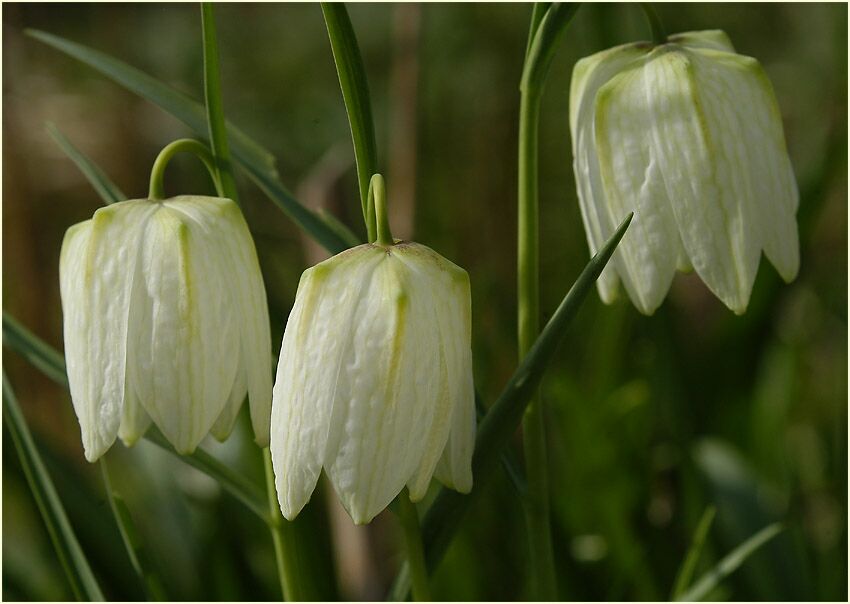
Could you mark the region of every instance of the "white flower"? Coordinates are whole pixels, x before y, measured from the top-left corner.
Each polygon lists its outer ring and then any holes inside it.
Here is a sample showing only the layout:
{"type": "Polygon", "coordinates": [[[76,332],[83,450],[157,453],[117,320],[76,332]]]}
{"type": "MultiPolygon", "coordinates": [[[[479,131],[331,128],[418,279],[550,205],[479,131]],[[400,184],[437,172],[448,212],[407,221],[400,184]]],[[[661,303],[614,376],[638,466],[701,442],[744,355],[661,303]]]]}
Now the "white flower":
{"type": "Polygon", "coordinates": [[[128,446],[141,437],[152,420],[180,454],[192,452],[209,431],[220,440],[228,437],[247,392],[257,444],[268,446],[271,393],[271,346],[265,292],[254,245],[239,207],[228,199],[193,196],[182,196],[162,201],[130,200],[96,210],[93,218],[68,229],[59,261],[66,361],[72,399],[81,428],[86,459],[93,462],[110,447],[118,435],[128,446]]]}
{"type": "Polygon", "coordinates": [[[713,293],[737,314],[746,310],[762,250],[786,281],[794,279],[800,262],[796,218],[798,190],[786,150],[780,114],[771,84],[757,60],[736,54],[727,36],[720,30],[671,35],[667,44],[657,46],[641,43],[620,46],[580,60],[573,70],[570,101],[570,124],[573,142],[574,166],[582,215],[591,252],[596,253],[629,210],[636,212],[631,226],[597,284],[603,301],[612,302],[621,279],[635,307],[649,315],[663,302],[676,270],[694,269],[713,293]]]}
{"type": "Polygon", "coordinates": [[[413,502],[423,497],[433,474],[447,486],[466,493],[472,486],[471,460],[474,444],[475,416],[471,358],[471,301],[468,274],[424,245],[405,242],[386,247],[369,244],[350,249],[303,272],[283,340],[273,395],[271,449],[279,501],[284,517],[293,519],[308,501],[323,467],[352,518],[358,524],[370,522],[407,485],[413,502]]]}

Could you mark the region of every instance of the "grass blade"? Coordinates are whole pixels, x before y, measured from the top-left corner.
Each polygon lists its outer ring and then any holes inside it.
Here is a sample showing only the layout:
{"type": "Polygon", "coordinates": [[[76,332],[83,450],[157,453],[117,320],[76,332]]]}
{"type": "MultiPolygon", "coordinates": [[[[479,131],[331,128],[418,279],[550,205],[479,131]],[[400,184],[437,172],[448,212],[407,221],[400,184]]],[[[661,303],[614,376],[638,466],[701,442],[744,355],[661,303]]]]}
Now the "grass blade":
{"type": "Polygon", "coordinates": [[[112,489],[106,457],[102,456],[99,462],[104,483],[105,493],[127,554],[133,568],[146,591],[149,598],[156,601],[167,601],[160,579],[151,569],[151,565],[148,560],[147,553],[142,543],[124,499],[112,489]]]}
{"type": "Polygon", "coordinates": [[[2,378],[3,400],[3,418],[8,427],[23,470],[61,564],[64,569],[76,598],[80,600],[104,601],[104,597],[72,528],[50,477],[35,446],[24,417],[20,409],[15,395],[4,373],[2,378]]]}
{"type": "Polygon", "coordinates": [[[552,3],[546,2],[535,2],[532,9],[532,13],[530,21],[529,32],[527,40],[526,51],[525,53],[526,61],[530,51],[532,43],[536,34],[538,28],[545,14],[552,3]]]}
{"type": "Polygon", "coordinates": [[[109,204],[128,199],[127,197],[94,162],[77,148],[58,130],[54,124],[48,122],[45,127],[50,135],[63,151],[74,163],[94,188],[105,204],[109,204]]]}
{"type": "Polygon", "coordinates": [[[359,241],[350,231],[348,236],[341,235],[343,225],[336,220],[333,227],[323,221],[320,216],[300,204],[284,186],[276,179],[271,178],[254,166],[240,162],[251,178],[279,208],[306,232],[312,236],[316,241],[332,254],[336,254],[350,247],[349,241],[359,241]]]}
{"type": "MultiPolygon", "coordinates": [[[[88,65],[122,86],[159,106],[187,125],[198,134],[207,135],[206,110],[202,104],[145,73],[106,54],[46,32],[38,30],[29,29],[24,33],[88,65]]],[[[227,128],[235,153],[246,162],[254,164],[273,178],[277,177],[274,156],[231,124],[227,128]]]]}
{"type": "MultiPolygon", "coordinates": [[[[474,484],[472,492],[467,496],[442,488],[423,521],[423,538],[429,572],[433,572],[448,547],[464,516],[482,485],[489,478],[522,418],[525,408],[539,385],[545,371],[564,335],[567,326],[584,300],[624,234],[632,218],[630,213],[605,245],[589,262],[564,298],[529,352],[524,358],[504,389],[479,426],[473,458],[473,470],[474,484]]],[[[410,587],[408,570],[403,566],[392,588],[391,599],[405,600],[410,587]]]]}
{"type": "MultiPolygon", "coordinates": [[[[262,490],[241,475],[231,470],[205,451],[198,449],[191,455],[179,455],[155,427],[151,427],[145,435],[146,439],[166,450],[185,463],[192,466],[218,481],[226,491],[230,493],[261,518],[265,522],[269,522],[265,509],[265,500],[262,490]]],[[[3,338],[4,344],[15,350],[46,375],[64,387],[68,387],[64,360],[61,354],[22,326],[13,317],[3,312],[3,338]]]]}
{"type": "Polygon", "coordinates": [[[64,359],[61,354],[22,325],[9,314],[3,311],[3,344],[11,348],[20,354],[29,362],[55,382],[67,388],[68,384],[64,359]]]}
{"type": "Polygon", "coordinates": [[[690,584],[706,538],[716,513],[716,508],[710,505],[705,511],[700,519],[694,534],[691,545],[687,553],[676,579],[671,596],[671,600],[678,600],[690,584]]]}
{"type": "MultiPolygon", "coordinates": [[[[98,51],[43,31],[27,30],[28,35],[84,63],[130,91],[150,101],[186,124],[199,136],[208,136],[205,108],[202,104],[147,74],[125,63],[98,51]]],[[[332,228],[319,216],[298,202],[279,180],[271,154],[231,124],[227,124],[227,131],[234,159],[273,201],[301,228],[331,253],[337,253],[351,246],[346,242],[359,239],[352,234],[342,238],[339,234],[339,224],[332,228]]]]}
{"type": "Polygon", "coordinates": [[[376,238],[375,217],[368,212],[368,187],[372,175],[377,172],[377,155],[373,120],[367,78],[351,21],[343,3],[321,3],[322,10],[329,38],[352,135],[362,210],[370,243],[376,238]]]}
{"type": "Polygon", "coordinates": [[[207,122],[211,148],[215,162],[218,179],[222,186],[225,196],[238,203],[239,201],[231,162],[223,107],[217,38],[213,5],[207,1],[201,4],[202,31],[204,64],[204,82],[207,122]]]}
{"type": "Polygon", "coordinates": [[[784,529],[781,523],[774,523],[764,528],[736,548],[726,556],[711,570],[704,575],[687,591],[676,601],[699,601],[706,597],[722,580],[730,575],[741,566],[746,559],[757,550],[777,535],[784,529]]]}

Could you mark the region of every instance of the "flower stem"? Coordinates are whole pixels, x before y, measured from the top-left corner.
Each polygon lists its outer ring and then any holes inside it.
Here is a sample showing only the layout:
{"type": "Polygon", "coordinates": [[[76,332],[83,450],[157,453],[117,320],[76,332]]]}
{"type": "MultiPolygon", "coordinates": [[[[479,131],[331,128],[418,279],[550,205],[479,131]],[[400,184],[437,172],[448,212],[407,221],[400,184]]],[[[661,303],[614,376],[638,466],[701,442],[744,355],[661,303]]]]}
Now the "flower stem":
{"type": "MultiPolygon", "coordinates": [[[[532,27],[530,33],[533,38],[528,45],[521,85],[518,158],[518,352],[521,360],[531,349],[539,333],[539,279],[538,138],[540,105],[546,76],[553,57],[557,42],[575,13],[577,6],[556,4],[549,7],[541,19],[537,8],[533,14],[533,20],[539,20],[537,27],[532,27]]],[[[528,405],[523,422],[523,434],[528,484],[526,507],[527,528],[530,540],[532,599],[555,600],[557,595],[550,523],[548,479],[544,414],[539,396],[535,395],[528,405]]]]}
{"type": "MultiPolygon", "coordinates": [[[[520,109],[518,252],[518,331],[519,357],[524,358],[536,340],[539,330],[539,277],[538,270],[539,252],[538,229],[537,150],[539,111],[539,96],[523,92],[520,109]]],[[[526,518],[531,550],[531,576],[533,587],[533,599],[554,600],[556,595],[554,563],[549,516],[548,485],[548,470],[545,434],[545,421],[540,399],[536,394],[528,405],[523,422],[523,436],[528,484],[526,504],[526,518]]]]}
{"type": "Polygon", "coordinates": [[[430,601],[431,599],[418,513],[415,504],[411,501],[406,487],[397,499],[398,505],[398,514],[404,534],[405,546],[411,578],[412,597],[416,601],[430,601]]]}
{"type": "Polygon", "coordinates": [[[376,173],[371,178],[368,191],[368,200],[367,207],[370,212],[374,210],[376,225],[376,242],[379,246],[386,247],[392,246],[395,243],[390,230],[384,180],[381,174],[376,173]]]}
{"type": "Polygon", "coordinates": [[[182,152],[187,152],[196,155],[205,165],[214,183],[218,195],[224,197],[224,192],[218,177],[214,158],[208,147],[199,141],[192,139],[179,139],[165,146],[155,160],[151,173],[148,198],[152,200],[161,200],[165,198],[164,187],[164,175],[165,169],[175,154],[182,152]]]}
{"type": "Polygon", "coordinates": [[[283,595],[284,601],[301,601],[307,599],[299,582],[298,563],[298,553],[295,541],[295,534],[293,525],[282,517],[278,503],[274,479],[273,469],[269,450],[264,448],[263,453],[270,518],[269,526],[274,546],[277,572],[283,595]]]}
{"type": "Polygon", "coordinates": [[[639,3],[650,28],[653,43],[657,45],[666,44],[666,34],[659,16],[657,12],[651,3],[643,2],[639,3]]]}

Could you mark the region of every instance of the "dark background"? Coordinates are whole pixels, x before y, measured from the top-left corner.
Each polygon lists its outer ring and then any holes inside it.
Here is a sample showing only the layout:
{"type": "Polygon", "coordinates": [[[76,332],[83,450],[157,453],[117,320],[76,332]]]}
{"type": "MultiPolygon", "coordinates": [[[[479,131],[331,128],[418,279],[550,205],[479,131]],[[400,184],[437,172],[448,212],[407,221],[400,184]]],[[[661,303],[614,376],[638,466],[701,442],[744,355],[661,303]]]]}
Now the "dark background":
{"type": "MultiPolygon", "coordinates": [[[[677,276],[669,296],[654,317],[645,318],[626,302],[604,307],[594,292],[585,303],[543,385],[548,417],[553,533],[562,599],[666,599],[700,516],[709,504],[718,509],[700,565],[701,571],[769,522],[784,519],[788,529],[711,595],[718,599],[845,600],[847,595],[847,6],[836,4],[676,4],[657,5],[668,32],[721,28],[741,53],[759,58],[774,84],[800,189],[801,272],[792,285],[784,285],[767,262],[762,263],[748,313],[736,318],[693,276],[677,276]]],[[[516,365],[515,311],[516,147],[519,81],[531,6],[515,4],[360,5],[349,6],[371,84],[381,171],[387,176],[394,234],[427,244],[469,271],[473,290],[473,342],[477,387],[489,405],[516,365]]],[[[49,343],[62,350],[57,262],[64,230],[94,213],[100,199],[43,129],[51,120],[131,197],[144,197],[152,161],[164,144],[190,133],[181,123],[86,67],[23,35],[24,28],[40,28],[111,54],[200,99],[202,95],[200,20],[197,5],[3,4],[3,308],[49,343]]],[[[227,117],[275,153],[283,180],[305,204],[325,207],[358,233],[363,233],[347,122],[319,5],[220,5],[217,10],[227,117]]],[[[109,455],[117,489],[126,500],[171,599],[278,599],[272,545],[265,528],[213,482],[144,441],[129,451],[117,443],[109,455]]],[[[549,316],[588,258],[573,182],[567,104],[571,69],[576,59],[616,44],[649,37],[637,5],[589,4],[581,7],[555,58],[543,103],[541,133],[541,272],[543,316],[549,316]]],[[[103,495],[100,471],[83,459],[77,423],[67,394],[6,348],[4,364],[76,530],[109,599],[141,598],[103,495]]],[[[479,499],[433,580],[434,596],[451,599],[514,599],[524,597],[527,555],[522,510],[508,480],[500,475],[479,499]]],[[[332,560],[336,582],[326,577],[327,597],[382,598],[402,556],[394,517],[385,512],[371,526],[354,528],[327,487],[314,496],[306,517],[318,554],[332,560]],[[337,546],[333,557],[323,548],[329,533],[337,546]]],[[[65,599],[72,597],[4,429],[3,460],[3,599],[65,599]]],[[[261,192],[240,176],[243,206],[257,245],[271,308],[273,343],[277,350],[301,271],[323,256],[261,192]]],[[[258,456],[244,424],[226,445],[207,444],[220,458],[260,480],[258,456]]],[[[180,156],[170,169],[165,186],[170,194],[213,192],[200,165],[180,156]]]]}

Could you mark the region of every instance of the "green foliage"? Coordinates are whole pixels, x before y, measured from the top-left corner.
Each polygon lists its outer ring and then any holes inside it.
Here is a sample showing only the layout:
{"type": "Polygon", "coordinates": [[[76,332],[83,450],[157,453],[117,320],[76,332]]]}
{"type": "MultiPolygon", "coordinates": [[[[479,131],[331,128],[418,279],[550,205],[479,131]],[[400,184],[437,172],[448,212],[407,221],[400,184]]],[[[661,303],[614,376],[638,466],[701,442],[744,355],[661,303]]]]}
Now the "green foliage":
{"type": "MultiPolygon", "coordinates": [[[[722,27],[740,52],[760,59],[774,84],[800,189],[801,275],[787,286],[766,265],[761,269],[747,314],[735,318],[689,276],[677,276],[670,297],[652,318],[643,318],[624,302],[604,307],[593,294],[576,314],[541,386],[546,415],[555,557],[562,600],[663,599],[674,589],[706,507],[718,510],[690,577],[705,578],[728,553],[777,520],[786,527],[711,590],[707,597],[740,600],[845,600],[847,595],[847,356],[846,5],[680,5],[657,6],[668,33],[722,27]]],[[[43,132],[50,120],[134,198],[144,194],[149,163],[164,143],[183,135],[209,136],[201,94],[203,67],[196,6],[88,5],[46,11],[35,5],[5,5],[4,178],[4,308],[49,343],[61,348],[61,310],[55,271],[62,234],[70,224],[89,217],[101,200],[43,132]],[[127,63],[101,65],[132,95],[21,33],[29,27],[86,43],[61,47],[96,63],[108,53],[158,76],[127,80],[127,63]],[[160,114],[135,97],[140,94],[167,110],[160,114]]],[[[476,382],[484,401],[494,401],[515,368],[515,174],[518,89],[532,8],[526,5],[415,5],[405,20],[399,5],[349,5],[349,12],[369,79],[374,126],[392,208],[401,173],[392,164],[405,153],[389,133],[414,142],[413,206],[390,219],[411,218],[416,238],[470,271],[473,294],[473,338],[476,382]],[[398,107],[416,103],[413,128],[398,118],[398,107]],[[419,15],[419,38],[409,35],[413,13],[419,15]],[[412,93],[400,73],[416,79],[412,93]]],[[[237,179],[267,284],[275,339],[278,343],[301,271],[317,258],[296,225],[305,223],[329,251],[354,245],[362,216],[357,174],[328,150],[350,149],[348,120],[318,6],[217,5],[226,115],[244,134],[228,130],[234,161],[273,201],[237,179]],[[294,194],[277,177],[273,156],[294,194]]],[[[126,451],[118,444],[109,459],[114,489],[122,494],[165,593],[175,600],[270,600],[280,597],[272,539],[258,515],[219,485],[147,440],[126,451]]],[[[111,599],[138,599],[143,593],[109,514],[98,470],[82,461],[78,430],[65,389],[63,360],[51,347],[22,347],[21,326],[4,318],[4,346],[27,355],[7,354],[4,363],[40,454],[101,589],[111,599]]],[[[549,318],[588,256],[572,178],[567,101],[571,69],[578,58],[614,45],[650,37],[637,7],[583,4],[552,63],[540,115],[541,317],[549,318]]],[[[430,583],[435,599],[523,599],[528,551],[517,487],[498,470],[473,500],[430,583]]],[[[335,515],[334,493],[322,482],[295,527],[323,599],[382,599],[402,562],[392,517],[355,530],[335,515]]],[[[6,599],[63,600],[74,598],[32,495],[11,438],[5,438],[3,592],[6,599]]],[[[206,452],[253,486],[257,509],[267,512],[262,465],[243,416],[227,444],[204,443],[206,452]]],[[[169,190],[190,190],[203,183],[195,166],[183,172],[178,159],[169,174],[169,190]]]]}

